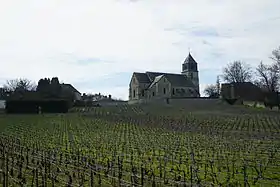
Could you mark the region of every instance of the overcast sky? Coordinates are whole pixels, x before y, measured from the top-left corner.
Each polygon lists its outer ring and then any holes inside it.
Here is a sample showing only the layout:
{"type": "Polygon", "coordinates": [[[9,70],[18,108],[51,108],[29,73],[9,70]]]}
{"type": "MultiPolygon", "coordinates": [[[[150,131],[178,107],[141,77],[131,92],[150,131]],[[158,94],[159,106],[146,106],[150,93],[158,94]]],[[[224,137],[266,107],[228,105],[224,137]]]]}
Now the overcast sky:
{"type": "Polygon", "coordinates": [[[201,90],[208,84],[215,83],[216,76],[221,73],[222,66],[235,60],[242,60],[254,66],[262,60],[266,63],[270,63],[269,57],[272,50],[280,46],[280,15],[279,10],[280,0],[129,0],[22,0],[0,0],[0,85],[8,79],[23,77],[36,81],[43,77],[51,77],[56,76],[65,83],[70,83],[81,92],[112,94],[116,98],[128,99],[128,85],[133,71],[159,71],[180,73],[182,64],[190,49],[193,56],[197,61],[200,71],[201,90]]]}

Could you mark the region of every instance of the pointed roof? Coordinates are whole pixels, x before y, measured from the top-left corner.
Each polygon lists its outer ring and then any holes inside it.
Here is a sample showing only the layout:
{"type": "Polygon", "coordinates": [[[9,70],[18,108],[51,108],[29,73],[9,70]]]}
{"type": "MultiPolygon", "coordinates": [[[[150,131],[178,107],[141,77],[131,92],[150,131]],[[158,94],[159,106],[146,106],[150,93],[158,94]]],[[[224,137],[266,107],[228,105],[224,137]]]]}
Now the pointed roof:
{"type": "Polygon", "coordinates": [[[197,64],[197,63],[190,53],[189,51],[189,54],[184,61],[184,63],[192,63],[197,64]]]}
{"type": "Polygon", "coordinates": [[[163,77],[165,77],[173,86],[184,87],[195,87],[195,85],[193,83],[186,75],[182,74],[167,73],[159,72],[149,72],[149,71],[145,73],[134,72],[134,74],[139,83],[147,83],[149,84],[148,88],[153,86],[156,83],[163,77]]]}
{"type": "Polygon", "coordinates": [[[154,78],[150,86],[150,87],[160,80],[163,76],[164,77],[174,86],[191,87],[195,87],[192,81],[188,79],[188,77],[186,75],[182,74],[167,73],[153,72],[147,72],[151,75],[150,76],[154,77],[154,78]]]}
{"type": "Polygon", "coordinates": [[[146,73],[143,73],[135,72],[132,74],[134,74],[139,83],[150,83],[150,81],[146,73]]]}
{"type": "Polygon", "coordinates": [[[149,88],[150,88],[160,80],[164,75],[163,74],[155,77],[153,82],[150,84],[149,88]]]}
{"type": "Polygon", "coordinates": [[[151,82],[155,80],[154,79],[158,76],[165,74],[166,73],[160,72],[153,72],[147,71],[146,74],[151,82]]]}
{"type": "Polygon", "coordinates": [[[70,84],[66,84],[62,83],[63,84],[60,84],[62,89],[67,90],[65,89],[70,90],[77,93],[81,94],[74,86],[70,84]]]}

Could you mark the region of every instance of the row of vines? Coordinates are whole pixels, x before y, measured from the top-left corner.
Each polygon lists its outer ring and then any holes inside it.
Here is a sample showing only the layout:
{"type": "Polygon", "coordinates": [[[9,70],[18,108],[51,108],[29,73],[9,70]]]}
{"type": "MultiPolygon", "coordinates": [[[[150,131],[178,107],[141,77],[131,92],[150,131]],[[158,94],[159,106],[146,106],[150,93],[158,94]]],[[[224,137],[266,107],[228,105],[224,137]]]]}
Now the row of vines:
{"type": "Polygon", "coordinates": [[[122,107],[77,109],[73,113],[62,115],[3,115],[0,119],[0,185],[5,186],[153,186],[280,186],[279,121],[280,117],[269,115],[214,115],[189,113],[185,114],[177,111],[169,112],[164,115],[158,115],[140,107],[120,106],[122,107]]]}

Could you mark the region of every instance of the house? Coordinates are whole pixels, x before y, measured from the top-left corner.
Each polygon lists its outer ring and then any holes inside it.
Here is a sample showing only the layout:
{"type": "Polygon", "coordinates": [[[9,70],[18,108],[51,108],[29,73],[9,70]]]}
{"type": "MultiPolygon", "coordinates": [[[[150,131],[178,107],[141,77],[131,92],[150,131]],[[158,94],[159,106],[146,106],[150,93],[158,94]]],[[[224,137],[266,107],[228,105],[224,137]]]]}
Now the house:
{"type": "Polygon", "coordinates": [[[162,72],[150,72],[148,71],[144,73],[136,72],[133,73],[129,86],[129,101],[133,101],[150,100],[160,98],[177,98],[196,97],[200,97],[199,88],[199,75],[197,63],[194,59],[190,53],[185,60],[182,65],[182,70],[181,74],[168,73],[162,72]]]}
{"type": "Polygon", "coordinates": [[[238,99],[242,101],[255,101],[262,102],[264,99],[264,94],[263,90],[254,84],[250,82],[241,82],[237,83],[226,83],[221,85],[221,97],[225,99],[238,99]]]}
{"type": "Polygon", "coordinates": [[[74,87],[70,84],[66,84],[62,83],[61,85],[60,83],[62,91],[67,91],[67,92],[69,91],[74,94],[74,98],[76,98],[73,100],[82,100],[82,96],[80,92],[74,87]]]}

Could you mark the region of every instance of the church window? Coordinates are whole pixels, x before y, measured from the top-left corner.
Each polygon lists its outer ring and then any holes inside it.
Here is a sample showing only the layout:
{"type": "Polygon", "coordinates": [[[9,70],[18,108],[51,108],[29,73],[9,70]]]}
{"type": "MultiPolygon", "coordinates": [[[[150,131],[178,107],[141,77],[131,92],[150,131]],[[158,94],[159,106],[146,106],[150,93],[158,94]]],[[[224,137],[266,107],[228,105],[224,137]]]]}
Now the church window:
{"type": "Polygon", "coordinates": [[[172,94],[175,95],[175,89],[173,87],[172,92],[172,94]]]}
{"type": "Polygon", "coordinates": [[[163,93],[166,94],[166,88],[163,88],[163,93]]]}
{"type": "Polygon", "coordinates": [[[155,96],[155,92],[153,92],[152,95],[155,96]]]}
{"type": "Polygon", "coordinates": [[[134,99],[135,97],[136,93],[135,95],[135,90],[133,90],[133,95],[134,99]]]}
{"type": "Polygon", "coordinates": [[[144,96],[144,90],[142,90],[142,96],[144,96]]]}

